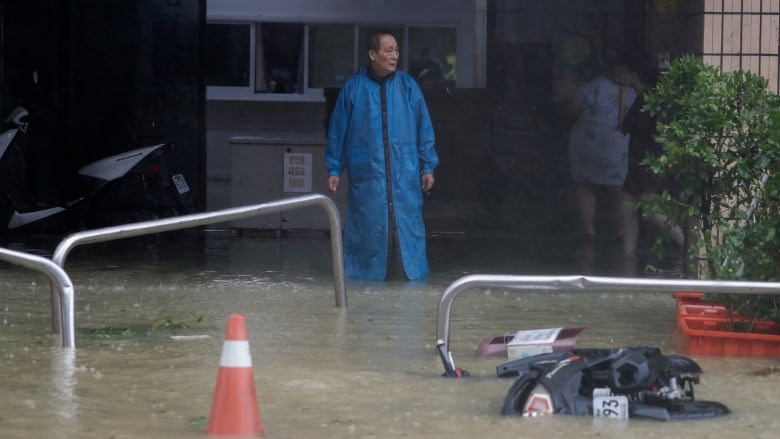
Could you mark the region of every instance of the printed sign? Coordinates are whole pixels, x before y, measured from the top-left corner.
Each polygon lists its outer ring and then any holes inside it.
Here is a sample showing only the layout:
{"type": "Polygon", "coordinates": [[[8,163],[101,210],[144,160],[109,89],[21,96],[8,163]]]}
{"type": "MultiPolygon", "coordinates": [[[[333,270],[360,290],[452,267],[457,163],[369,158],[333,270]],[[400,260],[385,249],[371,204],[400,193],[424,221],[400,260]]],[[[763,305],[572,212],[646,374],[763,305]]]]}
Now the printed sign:
{"type": "Polygon", "coordinates": [[[553,352],[553,344],[563,328],[551,328],[548,329],[521,330],[516,333],[513,338],[507,345],[507,358],[510,360],[520,358],[526,358],[537,354],[553,352]]]}
{"type": "Polygon", "coordinates": [[[312,184],[312,154],[308,153],[284,153],[284,175],[283,192],[311,192],[312,184]]]}

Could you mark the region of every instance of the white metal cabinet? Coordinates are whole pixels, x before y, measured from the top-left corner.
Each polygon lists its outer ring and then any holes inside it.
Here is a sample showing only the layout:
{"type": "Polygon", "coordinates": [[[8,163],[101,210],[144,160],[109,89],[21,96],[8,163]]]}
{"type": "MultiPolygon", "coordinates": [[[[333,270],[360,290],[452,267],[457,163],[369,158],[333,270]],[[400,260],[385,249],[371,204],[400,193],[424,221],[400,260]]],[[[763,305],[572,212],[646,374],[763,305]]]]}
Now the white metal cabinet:
{"type": "MultiPolygon", "coordinates": [[[[261,203],[313,193],[317,193],[332,197],[340,211],[343,225],[345,217],[347,183],[343,175],[337,195],[331,195],[326,188],[327,173],[324,157],[326,142],[324,138],[289,136],[237,136],[230,138],[231,150],[231,206],[241,206],[261,203]]],[[[277,215],[260,216],[233,222],[233,227],[239,228],[289,230],[329,230],[330,226],[326,212],[319,205],[283,211],[277,215]]]]}

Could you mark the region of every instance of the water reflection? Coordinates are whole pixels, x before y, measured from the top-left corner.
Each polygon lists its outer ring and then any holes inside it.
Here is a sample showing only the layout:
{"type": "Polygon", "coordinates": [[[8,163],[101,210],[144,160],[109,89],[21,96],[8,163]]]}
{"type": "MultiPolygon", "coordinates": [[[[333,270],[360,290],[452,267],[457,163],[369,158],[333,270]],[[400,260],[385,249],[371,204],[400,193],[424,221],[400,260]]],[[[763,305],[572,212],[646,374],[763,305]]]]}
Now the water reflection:
{"type": "MultiPolygon", "coordinates": [[[[61,420],[63,425],[72,425],[72,421],[75,420],[78,413],[78,401],[75,392],[78,382],[75,363],[76,353],[76,349],[63,348],[63,349],[53,349],[51,367],[53,377],[51,385],[57,391],[54,395],[53,401],[56,405],[55,412],[57,416],[61,420]]],[[[61,437],[71,437],[73,432],[68,432],[66,428],[65,431],[60,431],[61,437]]]]}
{"type": "MultiPolygon", "coordinates": [[[[697,358],[705,372],[696,397],[725,402],[735,413],[719,420],[664,424],[653,422],[606,423],[580,418],[534,419],[503,418],[498,414],[511,381],[495,377],[495,366],[502,361],[476,358],[475,349],[481,339],[513,330],[555,326],[586,326],[576,343],[582,347],[613,347],[644,344],[660,346],[665,353],[679,352],[680,344],[674,330],[674,305],[669,293],[519,292],[496,288],[482,289],[460,296],[453,307],[450,345],[457,365],[470,371],[473,377],[463,380],[441,379],[443,368],[435,352],[436,310],[439,297],[451,282],[470,273],[537,274],[582,274],[577,247],[550,249],[535,241],[445,236],[430,239],[431,278],[423,283],[348,281],[349,309],[334,307],[330,241],[316,237],[273,239],[213,233],[193,238],[160,238],[77,247],[69,258],[67,268],[76,289],[77,352],[62,350],[58,336],[51,334],[48,281],[42,276],[6,265],[0,266],[0,367],[5,371],[0,381],[0,430],[5,438],[51,437],[120,438],[151,437],[203,437],[216,377],[227,315],[238,312],[246,314],[258,399],[267,438],[413,437],[641,437],[653,435],[678,435],[686,437],[773,437],[780,425],[775,414],[775,398],[780,386],[780,373],[753,374],[777,366],[777,359],[697,358]]],[[[615,274],[611,256],[600,246],[594,256],[591,274],[615,274]]]]}

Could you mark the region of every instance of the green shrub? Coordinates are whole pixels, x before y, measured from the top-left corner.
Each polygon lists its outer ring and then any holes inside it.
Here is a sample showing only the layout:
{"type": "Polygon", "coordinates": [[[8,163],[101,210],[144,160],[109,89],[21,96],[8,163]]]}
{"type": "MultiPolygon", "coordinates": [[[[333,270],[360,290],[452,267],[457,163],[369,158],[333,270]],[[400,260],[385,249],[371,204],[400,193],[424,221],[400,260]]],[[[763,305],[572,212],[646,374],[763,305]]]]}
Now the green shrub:
{"type": "MultiPolygon", "coordinates": [[[[644,162],[661,181],[673,181],[676,190],[667,189],[639,205],[646,212],[656,212],[666,215],[672,224],[689,225],[692,231],[688,253],[691,269],[702,279],[772,281],[780,279],[780,178],[778,171],[780,156],[780,98],[767,90],[767,82],[763,77],[744,71],[726,72],[705,64],[698,57],[687,55],[671,62],[670,69],[662,75],[658,84],[647,96],[644,110],[657,119],[657,140],[663,148],[662,155],[649,157],[644,162]]],[[[778,319],[778,297],[731,294],[708,295],[709,299],[723,303],[746,316],[778,319]]]]}

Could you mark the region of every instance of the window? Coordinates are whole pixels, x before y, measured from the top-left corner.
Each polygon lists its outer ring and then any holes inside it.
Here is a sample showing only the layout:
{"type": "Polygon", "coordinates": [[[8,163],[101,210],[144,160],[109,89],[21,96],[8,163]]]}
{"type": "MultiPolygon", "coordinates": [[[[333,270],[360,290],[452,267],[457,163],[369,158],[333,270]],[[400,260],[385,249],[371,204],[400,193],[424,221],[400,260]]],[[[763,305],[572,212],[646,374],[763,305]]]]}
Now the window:
{"type": "Polygon", "coordinates": [[[308,88],[338,87],[354,72],[355,60],[355,28],[351,25],[310,25],[309,30],[309,77],[308,88]]]}
{"type": "Polygon", "coordinates": [[[371,33],[382,30],[395,34],[401,49],[401,68],[414,76],[423,87],[455,86],[456,31],[454,27],[364,26],[349,24],[263,23],[209,23],[207,29],[207,71],[208,97],[214,99],[301,100],[323,100],[322,89],[340,87],[352,73],[368,62],[366,40],[371,33]]]}
{"type": "Polygon", "coordinates": [[[257,74],[255,84],[255,93],[301,93],[303,89],[302,81],[303,69],[302,57],[303,53],[303,47],[304,25],[300,24],[276,23],[257,24],[256,59],[257,74]]]}
{"type": "Polygon", "coordinates": [[[455,28],[424,28],[410,27],[409,32],[409,45],[408,50],[410,61],[408,72],[417,79],[422,86],[454,86],[456,77],[455,68],[455,28]]]}

